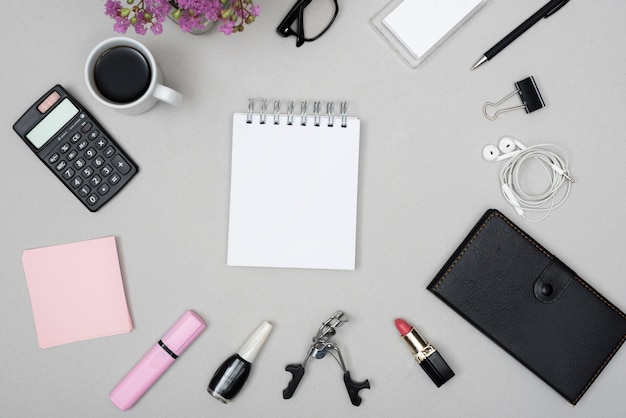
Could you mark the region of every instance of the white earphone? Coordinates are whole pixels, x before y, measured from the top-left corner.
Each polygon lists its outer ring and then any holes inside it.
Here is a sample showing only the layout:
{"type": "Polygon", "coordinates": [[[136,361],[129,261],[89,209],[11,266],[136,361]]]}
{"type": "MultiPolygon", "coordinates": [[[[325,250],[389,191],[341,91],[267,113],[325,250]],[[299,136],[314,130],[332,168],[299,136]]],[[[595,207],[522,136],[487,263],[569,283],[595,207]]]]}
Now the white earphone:
{"type": "Polygon", "coordinates": [[[514,137],[506,136],[500,139],[497,147],[493,145],[488,145],[483,148],[482,156],[486,161],[493,162],[509,159],[502,169],[500,176],[502,194],[513,207],[519,215],[530,221],[538,221],[543,219],[549,214],[551,210],[561,205],[569,195],[571,185],[575,181],[569,176],[566,160],[557,154],[561,149],[553,145],[546,144],[527,147],[514,137]],[[529,194],[519,186],[520,169],[523,164],[531,158],[539,162],[545,169],[548,175],[550,184],[546,191],[538,194],[529,194]],[[529,219],[525,214],[525,210],[545,213],[538,219],[529,219]],[[560,191],[564,183],[568,183],[564,189],[560,191]]]}
{"type": "Polygon", "coordinates": [[[490,144],[485,146],[482,154],[484,159],[489,162],[496,161],[501,161],[505,159],[511,158],[519,154],[519,151],[527,149],[520,141],[513,137],[505,136],[500,139],[498,143],[498,147],[490,144]]]}

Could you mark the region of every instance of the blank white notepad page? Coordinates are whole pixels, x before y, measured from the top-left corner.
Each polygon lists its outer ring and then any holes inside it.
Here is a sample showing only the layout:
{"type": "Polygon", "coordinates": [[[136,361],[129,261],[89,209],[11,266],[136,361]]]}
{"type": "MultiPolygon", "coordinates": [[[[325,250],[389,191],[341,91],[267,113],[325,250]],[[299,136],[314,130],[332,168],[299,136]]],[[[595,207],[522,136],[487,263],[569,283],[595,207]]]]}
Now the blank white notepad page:
{"type": "Polygon", "coordinates": [[[322,116],[320,126],[315,126],[310,115],[306,126],[300,126],[300,117],[293,116],[293,125],[287,125],[287,116],[280,116],[280,124],[274,124],[271,116],[264,125],[259,123],[259,115],[254,115],[253,123],[246,123],[247,114],[239,113],[233,116],[231,186],[227,264],[231,266],[245,266],[311,268],[353,270],[355,266],[358,174],[360,121],[356,118],[347,118],[347,127],[341,127],[340,118],[336,117],[334,127],[327,126],[327,118],[322,116]]]}

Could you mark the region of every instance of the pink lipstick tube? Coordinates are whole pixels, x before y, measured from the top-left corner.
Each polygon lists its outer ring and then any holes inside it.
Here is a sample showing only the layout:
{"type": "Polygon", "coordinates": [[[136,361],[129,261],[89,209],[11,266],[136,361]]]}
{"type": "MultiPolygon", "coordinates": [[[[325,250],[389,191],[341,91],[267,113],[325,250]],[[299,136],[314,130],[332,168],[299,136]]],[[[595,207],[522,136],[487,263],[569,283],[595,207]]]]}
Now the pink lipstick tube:
{"type": "Polygon", "coordinates": [[[409,347],[415,359],[422,368],[436,385],[438,388],[455,375],[438,351],[414,328],[402,319],[396,319],[395,324],[403,339],[409,347]]]}
{"type": "Polygon", "coordinates": [[[194,311],[187,311],[148,352],[122,380],[113,390],[110,395],[111,400],[120,410],[127,410],[132,407],[168,368],[173,364],[175,359],[184,352],[206,327],[204,322],[194,311]]]}

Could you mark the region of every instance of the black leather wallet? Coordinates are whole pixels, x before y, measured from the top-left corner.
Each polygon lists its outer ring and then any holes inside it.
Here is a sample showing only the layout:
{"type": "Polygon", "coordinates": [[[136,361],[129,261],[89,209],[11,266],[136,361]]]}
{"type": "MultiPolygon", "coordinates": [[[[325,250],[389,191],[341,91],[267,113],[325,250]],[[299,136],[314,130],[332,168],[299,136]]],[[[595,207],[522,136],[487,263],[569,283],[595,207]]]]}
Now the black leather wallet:
{"type": "Polygon", "coordinates": [[[574,272],[497,210],[491,209],[486,212],[467,237],[453,254],[427,288],[478,329],[544,381],[571,403],[576,404],[626,340],[626,315],[595,290],[574,272]]]}

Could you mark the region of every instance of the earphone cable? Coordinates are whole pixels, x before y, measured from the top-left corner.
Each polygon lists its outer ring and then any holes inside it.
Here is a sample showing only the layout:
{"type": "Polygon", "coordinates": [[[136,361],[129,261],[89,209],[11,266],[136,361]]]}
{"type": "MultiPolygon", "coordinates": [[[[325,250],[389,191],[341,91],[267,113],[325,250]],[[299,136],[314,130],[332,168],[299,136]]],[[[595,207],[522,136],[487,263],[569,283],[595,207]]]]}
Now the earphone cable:
{"type": "Polygon", "coordinates": [[[503,190],[504,197],[511,205],[524,211],[523,217],[528,221],[537,222],[545,218],[554,209],[562,205],[569,195],[573,181],[569,175],[567,159],[558,154],[565,154],[559,147],[549,144],[540,144],[523,149],[509,160],[503,167],[500,174],[500,179],[503,190]],[[521,187],[521,175],[522,169],[531,158],[537,161],[545,170],[549,180],[549,186],[542,192],[533,194],[528,192],[521,187]],[[532,218],[525,215],[526,211],[544,213],[538,218],[532,218]],[[508,187],[510,194],[504,192],[505,187],[508,187]]]}

